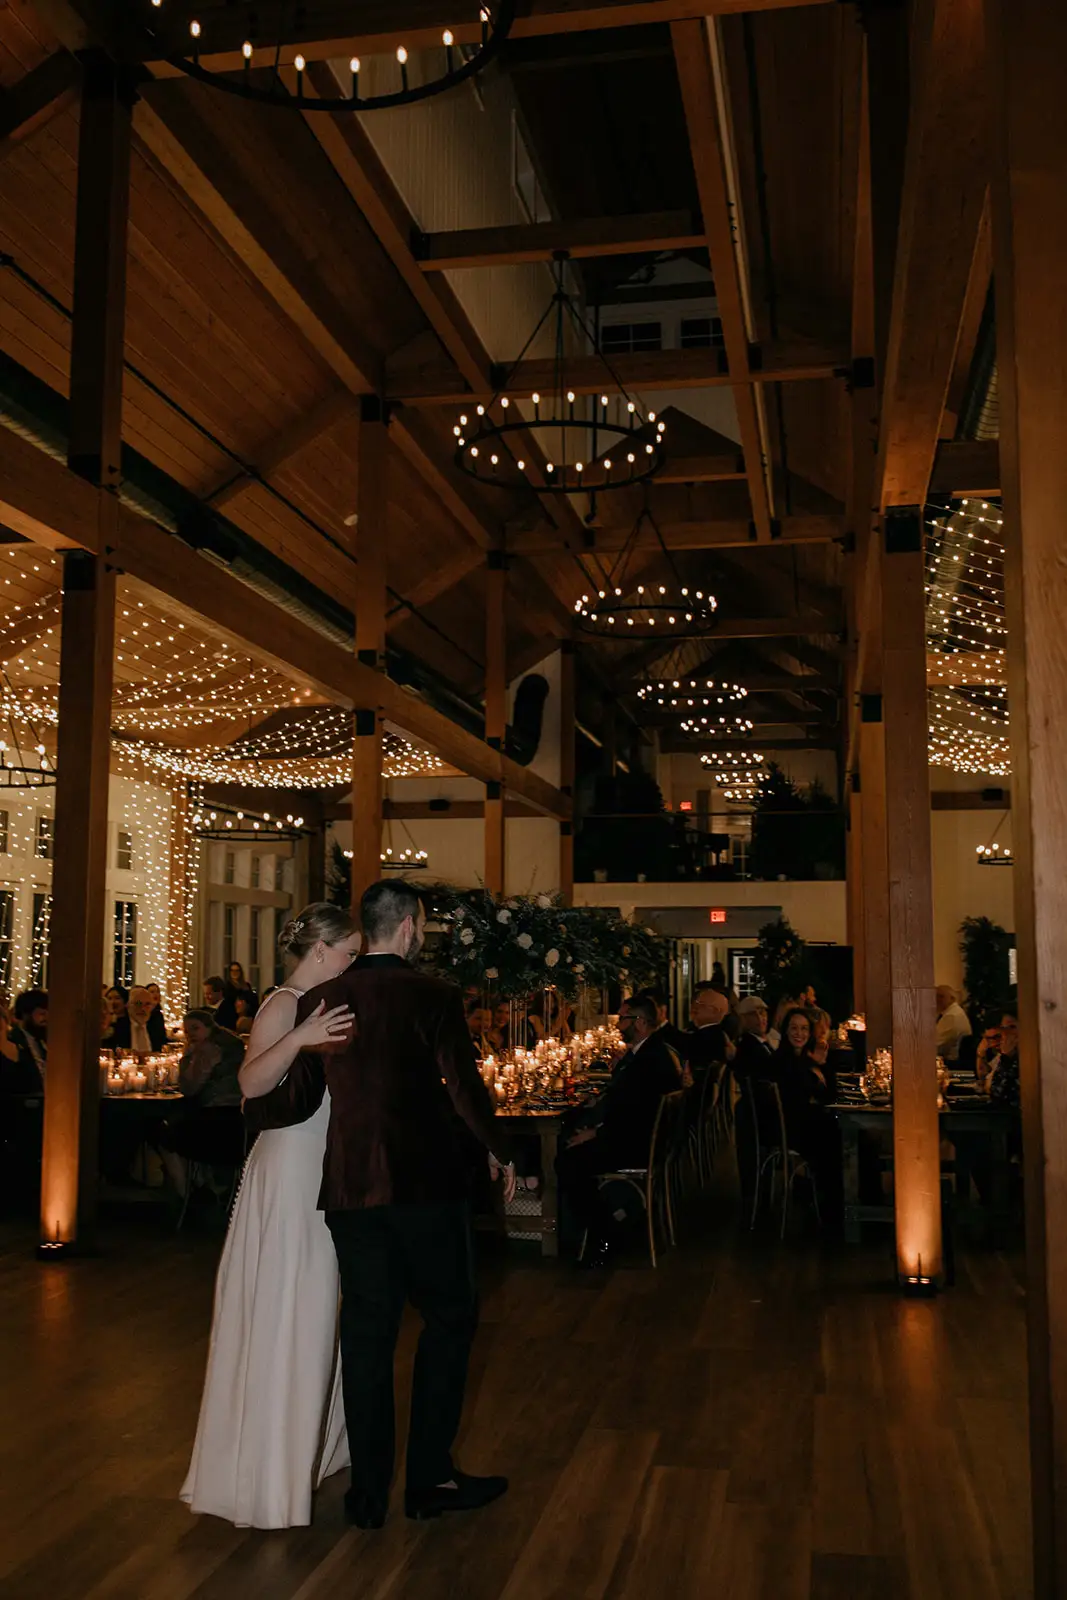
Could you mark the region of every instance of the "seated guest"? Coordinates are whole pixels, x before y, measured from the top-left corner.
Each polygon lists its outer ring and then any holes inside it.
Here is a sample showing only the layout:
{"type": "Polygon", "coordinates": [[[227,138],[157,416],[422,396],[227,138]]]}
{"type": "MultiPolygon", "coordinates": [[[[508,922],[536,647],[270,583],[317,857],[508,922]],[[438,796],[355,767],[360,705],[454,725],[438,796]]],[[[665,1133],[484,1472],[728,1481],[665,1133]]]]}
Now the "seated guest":
{"type": "Polygon", "coordinates": [[[136,986],[130,992],[124,1014],[115,1021],[105,1042],[107,1047],[113,1049],[128,1049],[141,1057],[163,1049],[166,1044],[166,1030],[161,1013],[156,1009],[148,987],[136,986]]]}
{"type": "Polygon", "coordinates": [[[998,1021],[987,1026],[978,1050],[976,1068],[980,1086],[989,1096],[991,1103],[1007,1109],[1018,1110],[1020,1106],[1020,1088],[1018,1054],[1018,1023],[1014,1013],[1004,1012],[998,1021]]]}
{"type": "Polygon", "coordinates": [[[469,1033],[476,1050],[480,1055],[493,1053],[493,1046],[488,1043],[487,1035],[492,1025],[492,1014],[488,1009],[476,1006],[467,1011],[467,1024],[469,1033]]]}
{"type": "Polygon", "coordinates": [[[539,995],[529,1009],[528,1024],[532,1045],[545,1038],[555,1038],[565,1042],[573,1036],[572,1015],[565,1011],[560,995],[554,990],[547,990],[542,1001],[539,995]]]}
{"type": "Polygon", "coordinates": [[[35,1095],[43,1091],[46,1061],[47,995],[40,991],[31,991],[19,997],[14,1016],[5,1003],[0,1002],[0,1091],[18,1095],[35,1095]],[[21,1012],[22,1020],[15,1020],[21,1012]]]}
{"type": "Polygon", "coordinates": [[[252,991],[237,993],[235,1000],[235,1006],[237,1013],[237,1021],[235,1031],[240,1038],[246,1039],[251,1032],[255,1015],[258,1008],[255,1004],[252,991]]]}
{"type": "Polygon", "coordinates": [[[35,1093],[43,1084],[46,1076],[47,1053],[48,997],[43,990],[31,990],[18,995],[14,1007],[14,1019],[8,1030],[8,1043],[16,1046],[19,1052],[18,1077],[29,1085],[23,1092],[35,1093]]]}
{"type": "Polygon", "coordinates": [[[203,987],[204,1009],[211,1012],[214,1023],[219,1027],[232,1031],[236,1028],[237,1016],[234,998],[227,993],[226,986],[222,978],[213,976],[204,980],[203,987]]]}
{"type": "Polygon", "coordinates": [[[729,1001],[726,995],[709,981],[696,984],[690,1007],[690,1031],[682,1035],[680,1047],[694,1075],[698,1078],[710,1063],[732,1060],[734,1046],[727,1020],[729,1013],[729,1001]]]}
{"type": "Polygon", "coordinates": [[[162,995],[160,985],[154,981],[145,985],[153,1001],[153,1014],[157,1016],[163,1027],[164,1038],[167,1033],[166,1023],[162,1007],[162,995]]]}
{"type": "Polygon", "coordinates": [[[598,1228],[597,1175],[627,1167],[644,1167],[648,1161],[653,1127],[662,1097],[683,1086],[680,1060],[657,1028],[657,1010],[652,1000],[639,996],[622,1001],[617,1022],[627,1048],[615,1066],[610,1084],[596,1105],[580,1117],[582,1124],[569,1136],[559,1158],[560,1186],[579,1226],[590,1231],[584,1260],[589,1264],[603,1264],[607,1257],[606,1235],[598,1228]]]}
{"type": "Polygon", "coordinates": [[[806,1009],[795,1008],[783,1017],[783,1037],[772,1057],[767,1077],[779,1086],[790,1138],[806,1124],[811,1108],[826,1102],[830,1097],[826,1073],[813,1055],[815,1044],[811,1019],[806,1009]]]}
{"type": "MultiPolygon", "coordinates": [[[[500,1055],[508,1049],[511,1042],[510,1035],[510,1021],[511,1009],[508,1001],[499,1001],[492,1009],[485,1012],[489,1022],[483,1033],[486,1045],[493,1054],[500,1055]]],[[[517,1043],[524,1044],[526,1040],[519,1040],[517,1043]]]]}
{"type": "Polygon", "coordinates": [[[185,1099],[178,1114],[166,1121],[159,1137],[163,1163],[178,1193],[184,1195],[188,1186],[188,1160],[224,1165],[232,1161],[235,1139],[239,1139],[241,1092],[237,1076],[245,1058],[241,1039],[216,1024],[213,1014],[205,1009],[192,1010],[182,1022],[187,1044],[179,1066],[179,1086],[185,1099]]]}
{"type": "Polygon", "coordinates": [[[122,985],[114,985],[105,991],[105,1014],[107,1018],[106,1025],[102,1031],[102,1044],[109,1048],[113,1048],[112,1035],[116,1024],[127,1016],[128,992],[122,985]]]}
{"type": "Polygon", "coordinates": [[[836,1047],[832,1041],[833,1029],[830,1014],[818,1007],[806,1008],[812,1029],[812,1035],[809,1053],[816,1066],[822,1071],[831,1099],[837,1094],[837,1073],[852,1071],[854,1059],[852,1049],[836,1047]]]}
{"type": "Polygon", "coordinates": [[[739,1002],[738,1013],[740,1032],[731,1068],[737,1077],[768,1078],[774,1050],[768,1035],[768,1010],[764,1001],[758,996],[749,996],[739,1002]]]}
{"type": "Polygon", "coordinates": [[[959,1004],[955,991],[947,985],[940,985],[936,991],[937,1015],[937,1054],[948,1064],[958,1063],[961,1041],[972,1034],[971,1025],[966,1013],[959,1004]]]}

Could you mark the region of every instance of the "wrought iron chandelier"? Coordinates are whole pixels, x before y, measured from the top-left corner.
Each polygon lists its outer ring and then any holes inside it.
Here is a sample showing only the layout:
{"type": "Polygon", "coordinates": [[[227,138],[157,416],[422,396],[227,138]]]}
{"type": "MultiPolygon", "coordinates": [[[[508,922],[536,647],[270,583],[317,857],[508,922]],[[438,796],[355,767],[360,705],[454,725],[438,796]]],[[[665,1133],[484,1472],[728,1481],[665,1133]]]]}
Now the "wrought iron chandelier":
{"type": "Polygon", "coordinates": [[[3,689],[3,703],[0,715],[6,723],[11,745],[6,738],[0,738],[0,789],[39,789],[56,786],[56,765],[49,757],[38,726],[30,710],[20,702],[5,669],[1,674],[3,689]],[[29,729],[33,748],[24,750],[17,729],[18,725],[29,729]]]}
{"type": "Polygon", "coordinates": [[[669,678],[649,680],[638,688],[637,696],[645,705],[663,712],[677,711],[683,715],[694,712],[729,714],[727,708],[739,706],[749,693],[743,686],[697,675],[691,676],[680,674],[669,678]]]}
{"type": "Polygon", "coordinates": [[[482,483],[512,489],[532,484],[539,493],[564,494],[586,492],[594,496],[648,480],[664,460],[666,424],[627,391],[607,357],[597,349],[597,339],[563,282],[567,252],[557,252],[554,269],[556,286],[548,306],[488,403],[465,408],[453,428],[456,466],[482,483]],[[531,390],[521,382],[520,367],[544,327],[552,322],[554,337],[550,374],[544,389],[531,390]],[[574,355],[566,347],[576,334],[579,350],[588,350],[599,369],[593,392],[586,373],[581,382],[574,380],[574,355]],[[533,457],[542,449],[546,457],[543,467],[533,457]]]}
{"type": "Polygon", "coordinates": [[[574,606],[576,625],[581,631],[599,639],[662,639],[665,643],[706,636],[713,625],[717,602],[713,595],[682,582],[656,520],[646,505],[638,516],[617,561],[613,565],[603,587],[582,596],[574,606]],[[667,582],[639,583],[626,576],[638,547],[641,531],[646,523],[650,526],[670,572],[667,582]]]}
{"type": "Polygon", "coordinates": [[[194,833],[202,839],[267,844],[272,840],[296,841],[305,834],[304,818],[288,813],[284,819],[269,812],[247,812],[229,805],[201,801],[196,804],[191,820],[194,833]]]}
{"type": "Polygon", "coordinates": [[[680,732],[698,737],[714,737],[724,733],[743,734],[751,732],[754,726],[753,722],[744,716],[713,712],[689,716],[682,719],[679,725],[680,732]]]}
{"type": "Polygon", "coordinates": [[[701,754],[701,765],[708,770],[715,786],[722,790],[725,798],[730,801],[748,804],[755,800],[766,769],[766,761],[762,754],[748,750],[726,750],[701,754]]]}
{"type": "MultiPolygon", "coordinates": [[[[305,112],[370,111],[413,104],[445,92],[479,74],[500,52],[514,22],[518,0],[457,0],[456,11],[469,13],[442,30],[440,44],[445,70],[414,82],[413,53],[400,37],[395,48],[395,86],[379,94],[361,92],[361,59],[353,54],[347,63],[352,85],[349,95],[317,95],[307,91],[307,61],[300,45],[338,30],[337,7],[318,0],[258,0],[249,4],[191,6],[181,0],[144,0],[148,30],[170,64],[198,81],[246,99],[305,112]],[[168,13],[176,17],[173,30],[167,27],[168,13]],[[239,47],[231,42],[241,33],[239,47]]],[[[358,7],[352,7],[351,28],[359,27],[358,7]]]]}

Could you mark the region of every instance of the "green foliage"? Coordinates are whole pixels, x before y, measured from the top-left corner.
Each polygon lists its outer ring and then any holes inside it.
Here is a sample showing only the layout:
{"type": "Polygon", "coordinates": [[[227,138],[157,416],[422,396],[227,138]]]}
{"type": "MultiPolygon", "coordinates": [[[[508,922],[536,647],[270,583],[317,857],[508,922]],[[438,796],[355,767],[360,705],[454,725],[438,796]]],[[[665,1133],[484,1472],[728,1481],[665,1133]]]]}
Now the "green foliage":
{"type": "Polygon", "coordinates": [[[784,996],[798,994],[809,982],[808,961],[805,942],[783,915],[776,920],[764,925],[758,932],[758,945],[753,957],[756,992],[763,996],[771,1011],[784,996]]]}
{"type": "Polygon", "coordinates": [[[650,881],[664,881],[674,876],[671,824],[665,811],[661,791],[651,775],[638,770],[598,780],[593,807],[594,815],[584,821],[575,841],[575,871],[580,881],[591,881],[598,870],[606,872],[608,882],[634,881],[640,873],[650,881]]]}
{"type": "Polygon", "coordinates": [[[447,933],[436,958],[443,973],[463,985],[489,989],[502,998],[519,999],[551,985],[566,999],[574,999],[583,985],[597,987],[620,981],[638,987],[656,980],[661,967],[661,941],[651,931],[629,923],[607,908],[566,907],[553,895],[512,896],[499,901],[485,891],[453,891],[437,886],[434,894],[433,917],[446,923],[447,933]]]}
{"type": "Polygon", "coordinates": [[[768,767],[753,806],[752,839],[749,861],[753,877],[765,879],[830,879],[842,876],[844,868],[844,816],[818,778],[804,791],[773,761],[768,767]]]}
{"type": "Polygon", "coordinates": [[[982,1026],[987,1013],[1015,1002],[1009,983],[1009,952],[1013,938],[1004,928],[986,916],[966,917],[959,927],[960,938],[959,947],[963,960],[967,1007],[973,1026],[976,1030],[982,1026]]]}

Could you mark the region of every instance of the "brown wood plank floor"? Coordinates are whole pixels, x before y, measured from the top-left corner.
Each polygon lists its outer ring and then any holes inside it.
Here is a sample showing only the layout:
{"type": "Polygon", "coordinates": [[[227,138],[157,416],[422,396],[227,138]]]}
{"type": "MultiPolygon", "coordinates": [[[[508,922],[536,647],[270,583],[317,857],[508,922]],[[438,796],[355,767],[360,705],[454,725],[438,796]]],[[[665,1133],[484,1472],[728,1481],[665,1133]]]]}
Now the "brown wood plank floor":
{"type": "MultiPolygon", "coordinates": [[[[506,1470],[512,1492],[484,1513],[422,1526],[406,1522],[397,1506],[380,1534],[345,1528],[339,1479],[324,1487],[313,1528],[282,1534],[244,1532],[189,1514],[177,1498],[194,1432],[219,1237],[157,1238],[147,1218],[110,1232],[100,1259],[42,1268],[29,1256],[26,1230],[0,1231],[0,1333],[3,1427],[0,1440],[0,1600],[581,1600],[706,1600],[1028,1600],[1030,1590],[1024,1305],[1014,1265],[994,1253],[964,1258],[957,1287],[934,1302],[905,1301],[889,1288],[886,1248],[847,1251],[753,1239],[715,1221],[713,1205],[656,1273],[637,1267],[599,1276],[511,1261],[487,1261],[483,1319],[471,1380],[460,1457],[469,1470],[506,1470]]],[[[416,1327],[404,1326],[398,1394],[406,1387],[416,1327]]]]}

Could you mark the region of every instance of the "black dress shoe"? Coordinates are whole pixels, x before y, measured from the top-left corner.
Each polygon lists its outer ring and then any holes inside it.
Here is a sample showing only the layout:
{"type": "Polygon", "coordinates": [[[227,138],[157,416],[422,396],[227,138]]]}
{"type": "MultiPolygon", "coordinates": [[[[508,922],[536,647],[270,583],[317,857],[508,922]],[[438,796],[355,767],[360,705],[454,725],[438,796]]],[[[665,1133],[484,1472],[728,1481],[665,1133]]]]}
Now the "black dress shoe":
{"type": "Polygon", "coordinates": [[[405,1498],[405,1513],[412,1520],[429,1520],[448,1512],[478,1509],[506,1494],[509,1480],[502,1476],[475,1477],[456,1471],[453,1476],[454,1487],[440,1486],[425,1490],[407,1490],[405,1498]]]}
{"type": "Polygon", "coordinates": [[[379,1529],[383,1527],[387,1512],[387,1503],[362,1493],[349,1489],[344,1496],[344,1507],[346,1520],[355,1526],[364,1529],[379,1529]]]}

